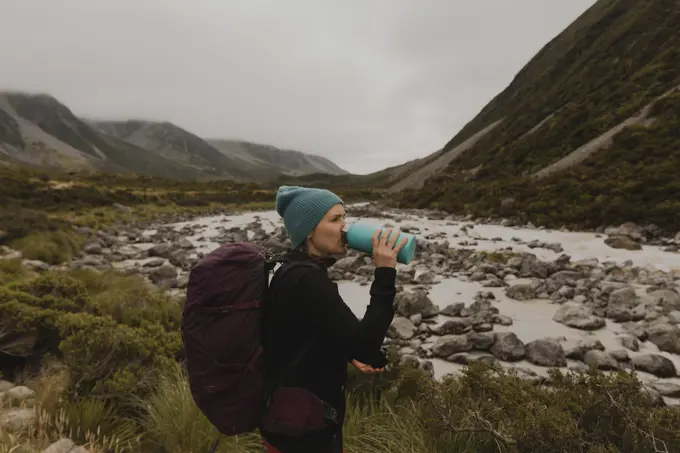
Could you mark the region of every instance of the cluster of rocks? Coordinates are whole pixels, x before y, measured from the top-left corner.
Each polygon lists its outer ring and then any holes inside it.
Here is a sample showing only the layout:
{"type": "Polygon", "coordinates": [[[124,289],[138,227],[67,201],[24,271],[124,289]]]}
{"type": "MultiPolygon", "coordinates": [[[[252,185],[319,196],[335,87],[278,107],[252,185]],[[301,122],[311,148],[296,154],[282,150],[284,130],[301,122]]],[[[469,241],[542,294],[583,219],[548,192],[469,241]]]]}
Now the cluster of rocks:
{"type": "MultiPolygon", "coordinates": [[[[471,215],[455,215],[436,210],[401,210],[399,214],[385,214],[384,212],[390,210],[374,205],[367,205],[357,209],[357,214],[369,217],[388,217],[400,221],[406,219],[405,215],[431,220],[445,220],[452,224],[456,222],[472,222],[463,227],[462,233],[471,239],[462,241],[458,245],[467,246],[477,245],[476,240],[485,239],[475,232],[466,231],[476,224],[499,225],[505,227],[520,227],[526,229],[545,229],[542,225],[538,227],[531,222],[519,222],[517,218],[512,215],[516,213],[516,200],[509,198],[501,201],[501,214],[507,216],[498,218],[476,218],[471,215]]],[[[606,234],[605,244],[613,248],[631,250],[641,250],[643,245],[659,246],[666,252],[680,252],[680,230],[672,238],[667,235],[656,224],[638,225],[633,222],[626,222],[616,227],[601,227],[595,230],[599,234],[606,234]]],[[[512,238],[516,243],[526,245],[531,248],[547,248],[561,254],[563,248],[557,243],[546,243],[536,240],[525,242],[517,238],[512,238]]],[[[571,231],[566,226],[562,226],[559,231],[566,232],[571,231]]],[[[500,241],[500,238],[488,238],[492,241],[500,241]]]]}
{"type": "MultiPolygon", "coordinates": [[[[672,362],[660,354],[640,354],[628,355],[628,351],[638,352],[641,342],[649,341],[665,352],[680,354],[680,272],[662,272],[636,267],[630,262],[619,264],[592,259],[572,261],[559,244],[512,239],[531,248],[546,248],[562,254],[552,261],[543,261],[530,253],[510,253],[490,254],[460,247],[452,247],[444,232],[423,233],[422,229],[408,223],[415,215],[450,222],[470,221],[437,211],[402,211],[387,213],[374,204],[348,208],[348,214],[355,217],[387,218],[389,223],[419,236],[416,259],[407,266],[399,265],[398,280],[397,314],[385,343],[399,345],[404,360],[416,360],[421,366],[429,368],[428,359],[436,358],[463,364],[473,360],[512,362],[524,360],[536,365],[549,367],[590,366],[605,370],[626,369],[642,370],[662,378],[678,375],[672,362]],[[494,325],[512,326],[513,320],[498,312],[492,291],[480,292],[470,304],[455,303],[440,310],[427,296],[429,287],[448,277],[478,283],[484,288],[501,288],[509,298],[521,301],[543,299],[556,305],[553,320],[575,329],[594,331],[605,328],[607,320],[620,324],[627,333],[619,336],[621,348],[607,352],[598,341],[574,343],[564,338],[547,338],[524,343],[512,332],[494,332],[494,325]]],[[[275,226],[273,232],[266,232],[259,217],[244,227],[231,226],[228,218],[224,219],[216,237],[208,236],[206,224],[189,224],[178,230],[171,226],[156,226],[152,235],[145,234],[142,227],[103,231],[79,230],[90,237],[81,256],[61,267],[104,270],[115,268],[127,273],[143,275],[152,283],[164,289],[182,289],[187,286],[189,269],[203,256],[193,244],[205,242],[224,243],[248,240],[277,253],[289,249],[290,243],[282,226],[275,226]],[[187,237],[198,238],[193,243],[187,237]]],[[[364,286],[371,282],[374,270],[371,258],[355,251],[350,251],[329,270],[329,276],[335,281],[348,280],[364,286]]],[[[642,229],[625,224],[617,230],[607,230],[611,237],[629,236],[641,244],[661,241],[652,228],[642,229]]],[[[474,222],[459,229],[471,246],[481,238],[474,230],[474,222]]],[[[680,397],[678,388],[668,383],[661,393],[680,397]]]]}
{"type": "Polygon", "coordinates": [[[4,380],[0,380],[0,431],[11,432],[16,432],[25,430],[33,426],[37,420],[37,415],[34,407],[36,392],[25,386],[18,386],[11,382],[4,380]]]}
{"type": "Polygon", "coordinates": [[[643,244],[654,245],[663,247],[663,251],[676,252],[680,251],[680,232],[677,233],[674,238],[665,237],[660,229],[655,225],[640,226],[632,222],[627,222],[615,227],[611,227],[604,229],[604,234],[608,236],[603,242],[613,248],[631,250],[641,250],[643,244]]]}
{"type": "MultiPolygon", "coordinates": [[[[613,264],[600,265],[594,260],[586,260],[569,264],[563,262],[561,266],[541,266],[538,275],[534,274],[529,282],[511,284],[505,291],[506,295],[515,300],[548,299],[560,305],[552,319],[575,329],[592,331],[604,328],[607,319],[620,324],[632,336],[642,341],[649,340],[662,351],[680,354],[680,295],[678,291],[680,276],[676,273],[650,272],[631,266],[620,266],[613,264]]],[[[522,265],[513,258],[507,262],[519,269],[522,265]]]]}
{"type": "MultiPolygon", "coordinates": [[[[21,432],[25,432],[35,427],[41,421],[36,407],[36,392],[27,386],[17,385],[11,382],[4,380],[0,380],[0,432],[13,434],[21,432]]],[[[65,438],[61,438],[47,447],[42,453],[88,453],[87,449],[81,446],[76,445],[71,439],[65,438]]]]}
{"type": "MultiPolygon", "coordinates": [[[[402,346],[401,353],[415,355],[421,358],[438,357],[452,362],[466,364],[470,359],[468,352],[489,352],[490,356],[483,356],[476,358],[483,360],[495,359],[507,362],[526,360],[535,365],[550,367],[567,367],[567,359],[578,360],[602,370],[615,370],[633,367],[660,377],[675,377],[677,373],[672,361],[658,354],[646,354],[629,357],[627,350],[639,352],[639,339],[633,335],[620,335],[619,339],[622,349],[604,353],[605,347],[597,340],[580,340],[575,344],[564,337],[540,339],[524,344],[513,332],[492,332],[494,325],[510,326],[514,323],[510,317],[500,314],[498,309],[492,302],[495,297],[491,292],[479,292],[472,303],[468,306],[461,302],[449,305],[440,311],[423,290],[399,293],[396,302],[396,316],[389,330],[387,343],[402,346]],[[447,318],[444,322],[439,323],[438,315],[447,318]]],[[[570,322],[569,313],[561,309],[570,307],[564,304],[555,315],[556,320],[570,322]]]]}
{"type": "MultiPolygon", "coordinates": [[[[620,324],[626,333],[616,336],[621,347],[607,351],[597,339],[572,340],[565,338],[543,338],[525,343],[513,332],[493,332],[494,325],[512,326],[513,320],[500,314],[492,292],[479,292],[469,307],[461,302],[450,305],[440,311],[427,295],[428,284],[422,284],[413,291],[398,293],[396,315],[385,343],[399,346],[403,361],[411,362],[428,370],[433,369],[429,359],[436,358],[463,365],[478,360],[496,363],[526,361],[534,365],[546,367],[568,367],[573,369],[628,370],[642,371],[660,378],[676,377],[679,373],[672,361],[659,353],[638,354],[642,342],[649,341],[661,351],[680,355],[680,272],[653,271],[633,266],[630,262],[618,265],[593,259],[572,262],[569,256],[563,254],[553,261],[543,261],[530,253],[514,254],[504,261],[489,261],[483,253],[459,250],[442,250],[440,244],[426,247],[421,258],[436,276],[447,275],[462,280],[480,282],[482,287],[504,287],[505,296],[520,301],[542,299],[557,306],[553,320],[575,329],[591,332],[604,328],[608,320],[620,324]]],[[[670,398],[680,398],[680,384],[660,380],[651,384],[648,390],[670,398]]],[[[544,380],[528,369],[521,369],[527,378],[544,380]]]]}

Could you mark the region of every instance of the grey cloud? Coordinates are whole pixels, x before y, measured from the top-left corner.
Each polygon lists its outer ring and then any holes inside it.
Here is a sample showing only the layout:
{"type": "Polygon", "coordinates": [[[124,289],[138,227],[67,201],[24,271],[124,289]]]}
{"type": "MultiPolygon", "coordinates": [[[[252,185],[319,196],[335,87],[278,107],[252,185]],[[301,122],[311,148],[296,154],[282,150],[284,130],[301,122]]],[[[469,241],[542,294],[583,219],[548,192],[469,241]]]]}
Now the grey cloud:
{"type": "Polygon", "coordinates": [[[3,68],[0,72],[0,88],[46,91],[68,104],[78,115],[113,118],[135,117],[171,121],[202,136],[246,139],[324,155],[352,172],[365,173],[427,155],[441,147],[499,91],[503,89],[536,51],[592,4],[593,0],[550,1],[544,0],[428,0],[317,1],[303,0],[61,0],[20,0],[3,7],[0,46],[3,68]]]}

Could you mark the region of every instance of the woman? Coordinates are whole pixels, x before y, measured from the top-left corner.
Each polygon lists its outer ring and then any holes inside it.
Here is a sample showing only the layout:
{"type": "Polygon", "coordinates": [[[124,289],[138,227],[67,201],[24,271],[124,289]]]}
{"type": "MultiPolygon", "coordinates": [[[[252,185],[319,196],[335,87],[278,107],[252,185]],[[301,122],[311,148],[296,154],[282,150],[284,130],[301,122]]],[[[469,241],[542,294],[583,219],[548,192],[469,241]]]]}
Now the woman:
{"type": "Polygon", "coordinates": [[[286,230],[292,242],[293,250],[287,254],[287,261],[273,276],[267,301],[263,309],[263,342],[267,370],[270,376],[284,376],[279,382],[280,388],[294,389],[288,393],[274,393],[269,408],[284,425],[291,426],[300,420],[306,420],[305,429],[294,432],[266,425],[260,430],[270,453],[342,453],[342,426],[345,414],[345,387],[348,361],[363,372],[374,373],[382,371],[387,362],[381,347],[394,315],[393,304],[396,292],[396,258],[406,240],[395,246],[396,234],[388,243],[389,230],[382,234],[378,231],[373,239],[374,280],[370,289],[371,300],[363,318],[359,321],[339,294],[337,286],[327,275],[327,268],[335,262],[334,256],[341,255],[348,251],[342,235],[342,229],[346,222],[343,201],[335,194],[327,190],[289,186],[281,186],[277,194],[276,209],[283,218],[286,230]],[[322,404],[326,416],[319,420],[319,407],[314,404],[322,404]],[[285,266],[291,266],[284,275],[285,266]]]}

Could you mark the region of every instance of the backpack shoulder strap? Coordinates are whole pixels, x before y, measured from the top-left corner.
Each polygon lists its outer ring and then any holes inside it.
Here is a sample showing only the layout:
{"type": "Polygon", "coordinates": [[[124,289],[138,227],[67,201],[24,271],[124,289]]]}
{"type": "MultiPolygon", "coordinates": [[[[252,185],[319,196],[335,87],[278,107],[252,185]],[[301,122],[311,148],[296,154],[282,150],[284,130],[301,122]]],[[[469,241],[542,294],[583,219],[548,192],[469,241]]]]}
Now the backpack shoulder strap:
{"type": "MultiPolygon", "coordinates": [[[[304,357],[316,340],[316,333],[314,333],[303,345],[296,353],[289,363],[285,367],[280,374],[267,383],[265,393],[265,403],[269,400],[276,387],[282,382],[304,357]]],[[[285,261],[282,266],[275,275],[278,281],[294,268],[307,267],[310,269],[319,269],[317,265],[311,262],[303,261],[285,261]]],[[[301,278],[308,273],[302,273],[299,278],[301,278]]]]}

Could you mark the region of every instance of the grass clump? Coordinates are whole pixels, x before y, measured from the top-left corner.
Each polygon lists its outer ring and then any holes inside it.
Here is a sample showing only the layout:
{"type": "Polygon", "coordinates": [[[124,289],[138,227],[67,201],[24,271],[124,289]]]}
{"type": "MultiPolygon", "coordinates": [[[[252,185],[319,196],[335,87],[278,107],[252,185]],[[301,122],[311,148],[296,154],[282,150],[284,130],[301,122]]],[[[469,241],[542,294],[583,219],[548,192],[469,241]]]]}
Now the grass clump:
{"type": "Polygon", "coordinates": [[[32,232],[25,236],[10,243],[10,247],[22,252],[24,258],[32,260],[39,260],[52,265],[58,264],[69,261],[77,256],[84,241],[82,237],[78,237],[75,233],[62,230],[43,232],[32,232]]]}

